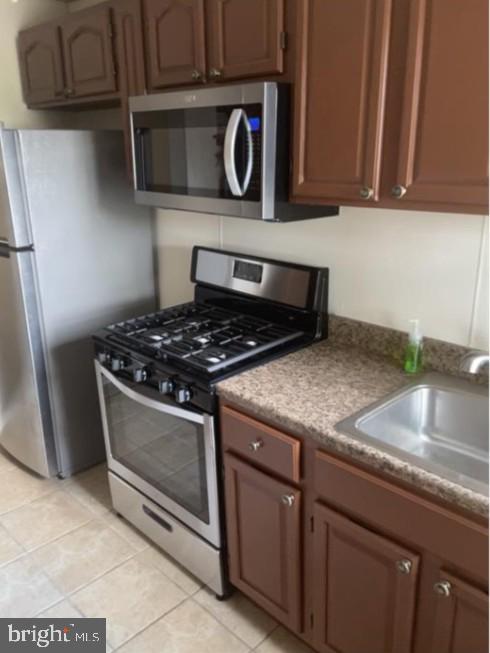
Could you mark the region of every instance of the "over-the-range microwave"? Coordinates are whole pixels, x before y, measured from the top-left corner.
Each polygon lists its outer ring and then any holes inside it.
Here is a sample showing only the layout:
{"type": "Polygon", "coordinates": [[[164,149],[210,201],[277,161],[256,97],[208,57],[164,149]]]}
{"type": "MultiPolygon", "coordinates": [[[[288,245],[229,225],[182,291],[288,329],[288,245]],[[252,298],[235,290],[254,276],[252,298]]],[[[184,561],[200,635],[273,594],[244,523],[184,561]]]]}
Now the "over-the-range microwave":
{"type": "Polygon", "coordinates": [[[338,214],[338,206],[307,206],[288,203],[290,163],[289,136],[290,128],[289,85],[269,82],[222,86],[134,97],[129,100],[136,202],[152,206],[273,221],[290,221],[338,214]]]}

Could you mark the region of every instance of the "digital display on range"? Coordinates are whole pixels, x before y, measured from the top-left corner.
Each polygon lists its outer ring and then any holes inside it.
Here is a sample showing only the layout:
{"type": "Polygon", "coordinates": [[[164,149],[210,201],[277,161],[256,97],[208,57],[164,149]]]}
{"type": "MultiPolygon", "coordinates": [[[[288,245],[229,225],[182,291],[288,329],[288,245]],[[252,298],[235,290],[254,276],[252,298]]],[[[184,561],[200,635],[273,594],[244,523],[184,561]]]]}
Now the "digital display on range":
{"type": "Polygon", "coordinates": [[[263,266],[261,265],[239,260],[235,260],[234,263],[233,273],[233,277],[239,279],[248,281],[256,283],[261,283],[262,279],[263,266]]]}

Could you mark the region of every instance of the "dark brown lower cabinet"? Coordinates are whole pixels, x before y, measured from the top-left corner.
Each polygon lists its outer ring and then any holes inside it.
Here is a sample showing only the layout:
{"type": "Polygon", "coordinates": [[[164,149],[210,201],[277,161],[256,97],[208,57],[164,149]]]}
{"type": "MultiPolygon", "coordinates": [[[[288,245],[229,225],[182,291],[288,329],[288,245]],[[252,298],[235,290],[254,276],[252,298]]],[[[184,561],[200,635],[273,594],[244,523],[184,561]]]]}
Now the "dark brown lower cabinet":
{"type": "Polygon", "coordinates": [[[344,458],[319,449],[315,440],[283,432],[241,412],[238,407],[221,406],[222,443],[225,467],[225,495],[231,583],[320,653],[488,653],[488,597],[484,590],[488,585],[488,530],[482,520],[464,515],[344,458]],[[261,442],[258,457],[254,443],[261,442]]]}
{"type": "Polygon", "coordinates": [[[316,575],[315,589],[314,640],[318,651],[329,653],[410,653],[413,632],[419,556],[388,539],[375,534],[335,512],[318,503],[314,507],[315,528],[314,533],[314,564],[316,575]]]}
{"type": "Polygon", "coordinates": [[[230,454],[225,454],[226,517],[229,551],[230,580],[233,584],[266,610],[279,621],[297,632],[301,632],[301,561],[300,554],[301,520],[301,492],[293,487],[259,471],[230,454]]]}
{"type": "Polygon", "coordinates": [[[433,588],[435,599],[437,603],[435,617],[433,624],[434,630],[431,644],[430,653],[488,653],[489,649],[488,632],[488,594],[458,578],[452,574],[441,570],[439,574],[439,578],[433,588]]]}

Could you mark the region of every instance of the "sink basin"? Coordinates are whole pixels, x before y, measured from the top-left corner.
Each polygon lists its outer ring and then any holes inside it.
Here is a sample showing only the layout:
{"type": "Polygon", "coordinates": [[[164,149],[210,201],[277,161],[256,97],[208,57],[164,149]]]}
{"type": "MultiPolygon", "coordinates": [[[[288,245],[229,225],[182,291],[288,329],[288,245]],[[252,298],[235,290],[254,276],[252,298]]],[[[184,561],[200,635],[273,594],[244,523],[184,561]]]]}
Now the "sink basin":
{"type": "Polygon", "coordinates": [[[488,494],[489,471],[488,450],[489,409],[487,389],[464,380],[439,374],[427,374],[416,382],[396,392],[337,424],[337,430],[446,478],[481,493],[488,494]]]}

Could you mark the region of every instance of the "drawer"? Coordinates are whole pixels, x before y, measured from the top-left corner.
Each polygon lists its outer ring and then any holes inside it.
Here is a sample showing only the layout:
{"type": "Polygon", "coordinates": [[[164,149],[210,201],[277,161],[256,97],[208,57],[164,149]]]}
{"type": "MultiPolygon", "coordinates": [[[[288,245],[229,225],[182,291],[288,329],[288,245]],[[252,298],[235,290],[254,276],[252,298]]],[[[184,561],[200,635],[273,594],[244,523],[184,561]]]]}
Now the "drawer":
{"type": "Polygon", "coordinates": [[[113,506],[115,510],[194,575],[205,583],[219,595],[223,595],[227,588],[223,573],[222,552],[206,542],[185,526],[166,511],[143,495],[115,474],[109,472],[108,476],[113,506]]]}
{"type": "Polygon", "coordinates": [[[300,478],[300,452],[301,444],[300,440],[285,434],[237,411],[225,405],[221,411],[221,425],[223,448],[238,453],[249,461],[292,481],[299,482],[300,478]]]}
{"type": "Polygon", "coordinates": [[[357,517],[361,520],[416,546],[466,571],[476,577],[486,582],[488,575],[488,530],[482,526],[437,504],[388,482],[372,474],[333,457],[318,450],[315,454],[315,488],[317,495],[327,503],[357,517]]]}

